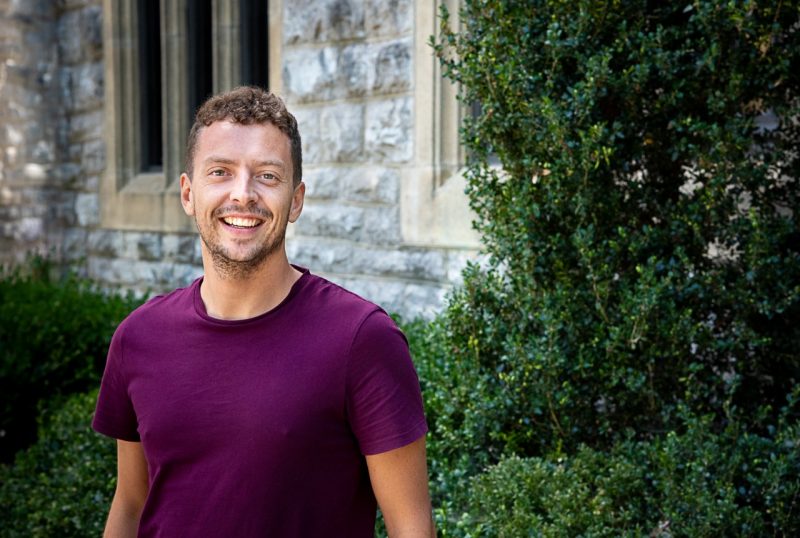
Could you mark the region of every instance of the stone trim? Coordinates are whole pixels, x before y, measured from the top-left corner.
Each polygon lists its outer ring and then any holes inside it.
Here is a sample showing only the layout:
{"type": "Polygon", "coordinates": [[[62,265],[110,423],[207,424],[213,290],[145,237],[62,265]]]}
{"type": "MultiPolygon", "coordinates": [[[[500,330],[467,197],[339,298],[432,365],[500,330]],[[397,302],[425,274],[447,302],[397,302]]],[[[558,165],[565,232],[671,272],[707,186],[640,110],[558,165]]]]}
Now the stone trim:
{"type": "Polygon", "coordinates": [[[113,169],[115,173],[110,178],[113,182],[110,186],[116,191],[121,189],[130,182],[135,173],[139,159],[138,155],[140,127],[140,119],[135,107],[123,105],[136,101],[136,90],[139,85],[138,66],[138,38],[135,31],[137,20],[137,12],[134,0],[104,0],[104,24],[106,97],[107,109],[113,113],[115,122],[107,122],[106,128],[110,135],[108,142],[108,169],[113,169]]]}
{"type": "MultiPolygon", "coordinates": [[[[421,0],[415,0],[414,41],[414,166],[404,170],[401,185],[401,216],[403,241],[405,245],[432,246],[477,250],[480,246],[479,236],[472,227],[474,217],[464,192],[466,185],[463,170],[465,154],[459,140],[459,128],[465,110],[456,100],[457,90],[455,86],[443,78],[439,64],[429,44],[429,36],[439,34],[438,3],[421,0]]],[[[444,0],[456,22],[460,0],[444,0]]]]}
{"type": "MultiPolygon", "coordinates": [[[[459,103],[457,97],[458,93],[457,86],[443,76],[440,62],[434,58],[433,90],[434,112],[432,116],[434,136],[433,149],[433,158],[436,176],[435,181],[436,186],[441,186],[452,176],[461,172],[465,162],[465,152],[459,136],[459,129],[465,114],[465,107],[459,103]]],[[[457,26],[456,31],[460,30],[460,20],[458,16],[461,0],[445,0],[443,3],[451,14],[451,23],[457,26]]],[[[439,23],[437,10],[436,22],[432,35],[439,35],[439,23]]]]}
{"type": "Polygon", "coordinates": [[[215,45],[213,51],[214,92],[216,93],[234,87],[236,81],[241,80],[241,66],[239,60],[240,41],[238,35],[240,17],[239,2],[235,1],[213,0],[212,7],[214,20],[212,38],[215,45]]]}
{"type": "MultiPolygon", "coordinates": [[[[138,89],[138,45],[136,0],[103,0],[105,60],[105,139],[108,158],[101,186],[101,227],[112,229],[172,232],[192,232],[195,226],[181,210],[178,178],[183,168],[185,141],[192,121],[185,114],[188,107],[187,23],[185,13],[188,0],[161,0],[161,51],[164,158],[164,171],[155,173],[140,173],[140,129],[138,89]]],[[[234,87],[241,80],[240,65],[239,17],[238,0],[214,0],[212,4],[212,24],[214,91],[220,91],[234,87]]],[[[280,28],[282,0],[270,0],[270,81],[274,88],[280,88],[280,28]]]]}
{"type": "Polygon", "coordinates": [[[183,168],[185,144],[191,122],[186,113],[189,105],[188,96],[189,68],[187,59],[188,23],[186,15],[188,2],[193,0],[162,0],[160,4],[161,12],[161,72],[162,88],[161,97],[163,124],[162,129],[164,170],[161,183],[162,189],[179,193],[178,179],[183,168]]]}
{"type": "Polygon", "coordinates": [[[269,49],[268,53],[270,90],[275,93],[281,94],[283,90],[283,67],[282,63],[283,51],[283,10],[284,0],[264,0],[269,1],[268,10],[269,42],[269,49]]]}

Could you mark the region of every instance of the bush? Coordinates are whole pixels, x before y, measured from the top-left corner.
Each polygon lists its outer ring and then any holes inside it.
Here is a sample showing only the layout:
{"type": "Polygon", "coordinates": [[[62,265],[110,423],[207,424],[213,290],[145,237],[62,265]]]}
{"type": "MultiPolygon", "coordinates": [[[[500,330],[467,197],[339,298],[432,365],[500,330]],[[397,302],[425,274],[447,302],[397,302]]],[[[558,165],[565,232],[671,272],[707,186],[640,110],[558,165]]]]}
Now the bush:
{"type": "Polygon", "coordinates": [[[0,503],[4,508],[0,513],[0,536],[9,538],[52,537],[81,537],[101,535],[115,486],[116,476],[116,457],[114,441],[96,433],[89,427],[97,395],[97,389],[88,393],[75,395],[68,399],[63,406],[51,415],[40,418],[38,441],[30,447],[18,453],[13,465],[0,467],[0,503]]]}
{"type": "Polygon", "coordinates": [[[464,124],[463,140],[468,150],[468,192],[490,260],[489,268],[470,267],[441,324],[456,369],[469,367],[473,386],[455,391],[456,400],[437,419],[458,431],[459,442],[483,448],[494,462],[503,453],[537,456],[586,444],[598,449],[610,446],[633,430],[644,440],[677,428],[676,408],[686,406],[698,415],[713,414],[717,425],[724,425],[734,410],[752,428],[761,428],[759,410],[766,404],[774,409],[800,379],[800,225],[800,191],[798,187],[800,127],[800,36],[797,10],[786,5],[704,1],[684,3],[465,0],[458,34],[449,31],[445,12],[442,39],[434,45],[448,77],[460,84],[462,100],[481,109],[464,124]]]}
{"type": "MultiPolygon", "coordinates": [[[[526,535],[532,526],[555,535],[652,532],[661,521],[672,521],[672,534],[791,534],[798,526],[791,498],[773,491],[764,477],[772,473],[797,494],[797,460],[786,457],[755,478],[722,462],[694,468],[717,452],[752,469],[784,450],[770,428],[778,421],[777,411],[800,379],[800,190],[800,76],[800,33],[796,6],[699,0],[691,3],[464,0],[458,33],[450,31],[449,14],[443,9],[441,35],[432,43],[446,75],[459,86],[461,100],[474,111],[461,130],[467,153],[468,194],[489,259],[487,267],[469,266],[444,315],[426,330],[442,342],[421,350],[418,360],[431,426],[432,480],[440,527],[454,534],[526,535]],[[616,508],[590,523],[582,506],[601,500],[616,508]],[[619,489],[598,495],[587,468],[595,468],[619,489]],[[466,499],[468,479],[499,460],[506,462],[476,483],[477,493],[466,499]],[[709,437],[687,431],[687,417],[702,417],[709,437]],[[457,527],[473,520],[463,512],[474,509],[485,515],[484,527],[457,527]],[[512,470],[525,471],[530,482],[512,481],[512,470]],[[660,504],[632,497],[633,492],[653,494],[660,504]],[[559,487],[538,483],[546,476],[559,487]],[[738,488],[752,489],[752,501],[738,488]]],[[[798,419],[797,411],[784,417],[788,439],[798,419]]]]}
{"type": "Polygon", "coordinates": [[[721,434],[711,433],[708,419],[691,419],[687,432],[649,441],[626,441],[614,446],[610,452],[596,451],[584,446],[571,456],[523,459],[516,456],[508,457],[474,479],[466,510],[458,529],[463,535],[508,537],[531,536],[566,537],[578,536],[683,537],[740,536],[796,536],[800,528],[800,425],[785,427],[773,436],[765,437],[732,429],[721,434]]]}
{"type": "Polygon", "coordinates": [[[644,511],[645,500],[640,496],[646,485],[642,470],[625,458],[611,458],[605,454],[584,447],[571,457],[522,459],[517,456],[510,456],[475,478],[469,501],[468,512],[460,526],[466,535],[507,537],[530,536],[642,536],[648,534],[637,519],[644,511]]]}
{"type": "Polygon", "coordinates": [[[99,384],[110,339],[117,325],[138,303],[134,299],[101,293],[96,287],[72,274],[62,277],[53,277],[54,267],[47,261],[33,260],[28,267],[0,273],[0,432],[0,462],[10,462],[15,452],[35,440],[37,408],[47,399],[89,389],[99,384]]]}

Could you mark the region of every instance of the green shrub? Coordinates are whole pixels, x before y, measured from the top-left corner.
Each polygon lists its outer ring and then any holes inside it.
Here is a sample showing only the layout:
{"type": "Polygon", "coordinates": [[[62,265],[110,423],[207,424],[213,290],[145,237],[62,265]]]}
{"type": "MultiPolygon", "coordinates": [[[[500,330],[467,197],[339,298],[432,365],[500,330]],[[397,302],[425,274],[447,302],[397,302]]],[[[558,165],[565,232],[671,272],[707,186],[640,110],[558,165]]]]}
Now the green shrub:
{"type": "Polygon", "coordinates": [[[38,441],[18,454],[13,465],[0,465],[0,505],[4,507],[0,514],[0,536],[5,538],[56,537],[84,537],[101,535],[115,485],[116,475],[115,442],[96,433],[89,427],[97,395],[97,389],[88,393],[74,395],[51,415],[40,418],[38,441]]]}
{"type": "Polygon", "coordinates": [[[447,423],[463,448],[483,450],[492,461],[505,452],[533,456],[580,446],[608,447],[633,429],[642,440],[673,430],[679,422],[675,410],[683,404],[699,415],[710,413],[723,425],[733,410],[752,428],[760,429],[758,409],[779,403],[800,378],[800,188],[796,185],[800,170],[800,99],[798,10],[793,4],[699,1],[688,3],[464,0],[459,34],[449,32],[447,15],[443,19],[443,36],[434,46],[448,77],[459,83],[463,102],[480,105],[478,114],[467,119],[462,137],[468,151],[468,192],[490,261],[488,269],[470,267],[441,324],[454,370],[469,369],[470,387],[457,388],[449,408],[441,406],[436,420],[447,423]]]}
{"type": "Polygon", "coordinates": [[[800,80],[795,66],[800,64],[800,15],[795,4],[699,1],[687,3],[464,0],[457,32],[451,32],[449,15],[443,10],[441,35],[432,42],[447,77],[458,84],[462,102],[473,110],[461,132],[467,151],[468,194],[489,259],[486,267],[469,266],[444,315],[425,330],[431,335],[417,357],[431,426],[432,481],[440,525],[449,535],[525,535],[531,525],[557,535],[618,533],[649,534],[662,521],[672,521],[671,534],[793,534],[798,521],[791,495],[770,490],[767,474],[796,493],[797,459],[764,466],[782,447],[770,428],[783,401],[800,380],[800,174],[800,80]],[[514,457],[496,469],[496,487],[483,486],[485,509],[464,488],[485,466],[514,457]],[[583,469],[603,464],[609,454],[609,466],[597,468],[619,488],[599,496],[583,469]],[[606,502],[614,508],[590,524],[571,500],[606,502]],[[720,464],[697,466],[715,451],[762,473],[755,476],[720,464]],[[708,438],[686,432],[686,417],[704,417],[708,438]],[[523,465],[535,479],[496,489],[523,465]],[[485,528],[464,527],[472,509],[485,514],[485,528]],[[661,504],[632,499],[633,491],[650,492],[661,504]],[[527,503],[518,488],[541,500],[527,503]],[[537,483],[546,474],[558,487],[537,483]],[[574,514],[569,521],[555,517],[561,512],[574,514]]]}
{"type": "Polygon", "coordinates": [[[48,261],[35,260],[26,268],[0,273],[0,431],[0,462],[11,460],[15,452],[35,440],[37,408],[44,400],[97,386],[104,366],[107,349],[116,326],[138,303],[134,299],[101,293],[96,287],[72,274],[59,278],[51,276],[55,269],[48,261]]]}
{"type": "Polygon", "coordinates": [[[511,456],[476,477],[469,501],[469,515],[461,526],[477,536],[517,537],[526,535],[535,536],[641,536],[647,534],[636,519],[643,511],[644,500],[640,496],[644,486],[643,470],[623,458],[610,458],[605,454],[587,449],[579,450],[573,457],[549,460],[540,458],[521,459],[517,456],[511,456]]]}
{"type": "Polygon", "coordinates": [[[417,321],[403,326],[419,377],[430,431],[427,450],[435,506],[441,506],[446,502],[445,496],[457,493],[462,490],[470,473],[498,459],[500,455],[490,458],[485,446],[485,440],[502,422],[493,421],[490,406],[493,400],[488,393],[492,385],[485,380],[486,374],[477,368],[469,355],[451,355],[447,346],[448,340],[440,317],[432,322],[417,321]]]}
{"type": "Polygon", "coordinates": [[[800,424],[796,423],[769,437],[738,431],[734,428],[721,434],[712,434],[710,421],[694,419],[685,434],[673,434],[651,441],[623,441],[605,452],[582,447],[574,455],[544,458],[508,457],[474,479],[464,517],[455,530],[463,535],[509,537],[532,536],[562,537],[587,536],[629,537],[796,536],[800,529],[800,424]]]}

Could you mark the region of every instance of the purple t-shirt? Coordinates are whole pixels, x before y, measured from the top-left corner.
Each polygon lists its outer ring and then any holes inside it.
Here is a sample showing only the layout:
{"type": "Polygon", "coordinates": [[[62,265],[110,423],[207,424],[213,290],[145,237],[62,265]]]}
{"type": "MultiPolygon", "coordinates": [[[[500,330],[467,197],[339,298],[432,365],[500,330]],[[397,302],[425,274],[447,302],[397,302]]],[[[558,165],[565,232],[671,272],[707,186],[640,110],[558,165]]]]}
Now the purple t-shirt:
{"type": "Polygon", "coordinates": [[[150,300],[121,323],[112,339],[93,423],[96,431],[121,440],[142,442],[149,469],[150,489],[141,518],[139,536],[253,537],[373,536],[376,505],[363,455],[377,454],[407,445],[427,432],[418,381],[403,334],[381,309],[338,286],[305,270],[284,301],[273,310],[249,320],[225,321],[209,317],[199,294],[200,280],[185,288],[150,300]]]}

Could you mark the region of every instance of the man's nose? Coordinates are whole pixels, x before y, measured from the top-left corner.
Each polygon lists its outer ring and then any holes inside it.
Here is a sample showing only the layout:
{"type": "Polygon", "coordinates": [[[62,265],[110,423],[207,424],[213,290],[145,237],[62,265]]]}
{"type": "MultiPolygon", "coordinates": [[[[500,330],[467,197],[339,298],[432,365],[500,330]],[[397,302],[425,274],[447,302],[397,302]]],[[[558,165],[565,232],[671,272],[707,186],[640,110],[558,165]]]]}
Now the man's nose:
{"type": "Polygon", "coordinates": [[[255,182],[252,176],[249,172],[244,171],[237,174],[234,178],[229,200],[237,202],[242,205],[246,205],[252,202],[256,201],[255,182]]]}

